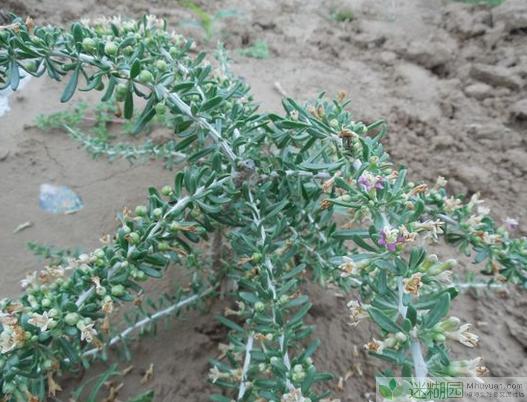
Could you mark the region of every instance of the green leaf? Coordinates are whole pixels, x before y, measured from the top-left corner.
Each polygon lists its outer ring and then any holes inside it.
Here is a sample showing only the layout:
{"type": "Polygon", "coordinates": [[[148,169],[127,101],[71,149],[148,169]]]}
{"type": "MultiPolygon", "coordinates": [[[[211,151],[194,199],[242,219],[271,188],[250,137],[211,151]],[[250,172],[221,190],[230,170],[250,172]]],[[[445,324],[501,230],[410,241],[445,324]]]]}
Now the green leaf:
{"type": "Polygon", "coordinates": [[[141,68],[141,64],[139,60],[137,58],[133,63],[130,70],[130,75],[131,79],[133,79],[139,75],[141,68]]]}
{"type": "Polygon", "coordinates": [[[201,112],[205,112],[216,107],[217,106],[223,101],[223,97],[221,96],[216,96],[206,101],[201,107],[201,112]]]}
{"type": "Polygon", "coordinates": [[[214,402],[230,402],[233,400],[230,398],[226,397],[222,395],[216,394],[209,396],[209,399],[214,402]]]}
{"type": "Polygon", "coordinates": [[[434,306],[425,317],[424,324],[426,328],[431,328],[436,324],[448,313],[450,304],[450,293],[445,293],[441,295],[434,306]]]}
{"type": "Polygon", "coordinates": [[[333,233],[332,237],[333,237],[340,240],[350,240],[354,238],[355,236],[363,238],[368,238],[369,236],[369,231],[365,229],[351,229],[347,230],[338,230],[333,233]]]}
{"type": "Polygon", "coordinates": [[[243,333],[244,332],[243,328],[231,320],[226,318],[222,316],[216,316],[217,320],[225,326],[237,332],[243,333]]]}
{"type": "Polygon", "coordinates": [[[397,324],[383,312],[381,310],[374,307],[369,307],[368,312],[373,321],[378,324],[381,328],[387,332],[391,333],[404,332],[402,328],[397,324]]]}
{"type": "Polygon", "coordinates": [[[124,118],[127,119],[131,119],[133,115],[133,107],[134,109],[133,100],[133,95],[132,91],[128,91],[125,98],[124,107],[124,118]]]}
{"type": "Polygon", "coordinates": [[[91,387],[91,391],[87,400],[87,402],[96,402],[100,400],[97,396],[106,382],[107,382],[110,377],[115,376],[119,374],[117,370],[117,364],[112,364],[108,370],[101,375],[95,384],[91,387]]]}
{"type": "Polygon", "coordinates": [[[154,392],[153,390],[149,390],[129,399],[128,402],[153,402],[154,400],[154,392]]]}
{"type": "Polygon", "coordinates": [[[161,278],[163,275],[162,271],[159,270],[145,265],[141,265],[138,269],[145,273],[147,276],[155,278],[161,278]]]}
{"type": "Polygon", "coordinates": [[[9,70],[11,89],[14,91],[18,88],[20,80],[20,76],[18,66],[16,60],[17,59],[11,59],[10,64],[9,70]]]}
{"type": "Polygon", "coordinates": [[[371,245],[365,241],[360,237],[356,235],[354,236],[352,236],[352,240],[360,247],[368,251],[374,252],[378,252],[378,248],[377,248],[372,245],[371,245]]]}
{"type": "Polygon", "coordinates": [[[78,84],[79,73],[80,71],[81,65],[79,62],[75,68],[65,88],[60,100],[63,103],[68,102],[72,97],[75,92],[76,89],[78,84]]]}

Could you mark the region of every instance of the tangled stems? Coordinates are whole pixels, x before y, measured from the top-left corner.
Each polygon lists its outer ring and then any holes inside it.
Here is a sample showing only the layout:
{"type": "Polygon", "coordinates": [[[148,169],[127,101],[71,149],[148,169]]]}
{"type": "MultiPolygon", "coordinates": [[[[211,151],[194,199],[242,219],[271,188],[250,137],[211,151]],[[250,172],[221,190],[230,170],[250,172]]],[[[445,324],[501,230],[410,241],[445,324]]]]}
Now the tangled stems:
{"type": "MultiPolygon", "coordinates": [[[[312,360],[318,341],[305,344],[313,329],[302,322],[310,307],[308,298],[300,292],[304,280],[335,284],[346,290],[357,287],[361,298],[349,303],[352,324],[369,316],[379,327],[381,337],[365,345],[371,353],[402,369],[403,376],[476,376],[485,372],[478,359],[451,362],[447,353],[447,341],[456,341],[473,348],[479,338],[447,311],[458,290],[449,280],[455,260],[442,261],[425,251],[426,242],[443,236],[467,252],[470,244],[476,251],[476,263],[486,259],[488,272],[515,282],[525,283],[526,239],[512,239],[504,228],[496,225],[474,197],[467,205],[448,197],[441,180],[432,188],[407,182],[405,169],[395,169],[380,142],[386,129],[381,121],[367,125],[350,118],[343,95],[332,102],[320,98],[307,107],[285,98],[283,115],[257,113],[246,85],[226,73],[224,62],[215,70],[201,56],[190,57],[191,44],[179,36],[167,33],[162,21],[147,17],[140,21],[104,20],[91,25],[75,23],[69,32],[55,27],[31,27],[19,20],[0,32],[0,81],[16,90],[21,70],[36,76],[46,73],[56,80],[69,73],[62,101],[69,101],[83,76],[87,82],[86,90],[107,88],[102,99],[122,103],[124,118],[135,118],[135,130],[140,132],[155,115],[162,116],[174,130],[173,152],[181,153],[187,165],[161,193],[151,189],[148,206],[136,208],[135,216],[126,213],[112,243],[63,267],[51,267],[26,282],[27,288],[19,302],[4,299],[2,306],[2,391],[6,400],[44,399],[46,390],[54,393],[53,373],[87,362],[86,356],[98,355],[98,346],[115,343],[115,337],[108,336],[109,315],[116,301],[134,301],[133,293],[142,293],[139,283],[147,276],[161,277],[164,267],[196,249],[190,245],[221,229],[230,241],[231,255],[221,268],[197,270],[192,290],[173,306],[213,293],[223,273],[236,283],[237,310],[230,309],[219,320],[230,329],[227,345],[222,345],[222,358],[214,360],[209,379],[225,390],[212,398],[217,401],[319,401],[327,395],[313,392],[312,384],[331,377],[316,371],[312,360]],[[134,112],[135,96],[147,101],[141,113],[134,112]]],[[[126,334],[148,322],[141,320],[126,334]]]]}

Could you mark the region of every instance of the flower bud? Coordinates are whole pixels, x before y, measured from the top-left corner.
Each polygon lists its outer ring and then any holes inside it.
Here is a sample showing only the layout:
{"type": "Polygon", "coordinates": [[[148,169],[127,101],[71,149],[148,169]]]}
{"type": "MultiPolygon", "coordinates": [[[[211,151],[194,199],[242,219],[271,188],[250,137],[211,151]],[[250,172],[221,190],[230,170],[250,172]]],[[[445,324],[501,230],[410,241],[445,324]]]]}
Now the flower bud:
{"type": "Polygon", "coordinates": [[[437,275],[447,270],[449,270],[453,268],[457,265],[457,261],[454,259],[450,259],[442,263],[433,265],[427,272],[431,275],[437,275]]]}
{"type": "Polygon", "coordinates": [[[84,38],[82,42],[82,46],[83,50],[84,50],[91,53],[92,52],[96,49],[96,46],[97,44],[95,40],[91,38],[84,38]]]}
{"type": "Polygon", "coordinates": [[[446,336],[440,333],[435,333],[433,337],[434,341],[441,343],[445,342],[446,340],[446,336]]]}
{"type": "Polygon", "coordinates": [[[105,54],[109,56],[115,56],[118,52],[118,47],[114,42],[110,41],[106,43],[104,49],[105,54]]]}

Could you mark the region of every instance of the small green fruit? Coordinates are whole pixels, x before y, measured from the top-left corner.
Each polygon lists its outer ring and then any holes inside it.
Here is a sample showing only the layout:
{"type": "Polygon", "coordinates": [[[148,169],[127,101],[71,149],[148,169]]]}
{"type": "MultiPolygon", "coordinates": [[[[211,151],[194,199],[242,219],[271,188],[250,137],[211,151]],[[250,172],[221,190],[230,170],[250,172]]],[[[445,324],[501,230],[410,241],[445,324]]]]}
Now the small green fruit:
{"type": "Polygon", "coordinates": [[[158,243],[158,249],[161,251],[166,251],[170,250],[170,244],[167,242],[163,241],[158,243]]]}
{"type": "Polygon", "coordinates": [[[164,72],[168,70],[168,64],[163,60],[157,60],[155,64],[156,68],[162,72],[164,72]]]}
{"type": "Polygon", "coordinates": [[[112,286],[111,291],[112,296],[119,297],[123,296],[124,295],[126,291],[124,286],[119,284],[119,285],[112,286]]]}
{"type": "Polygon", "coordinates": [[[127,235],[127,240],[128,238],[129,243],[134,244],[135,244],[139,243],[140,239],[140,235],[139,234],[135,232],[132,232],[127,235]]]}
{"type": "Polygon", "coordinates": [[[124,84],[121,83],[117,85],[115,89],[116,100],[119,101],[123,101],[129,90],[128,86],[124,84]]]}
{"type": "Polygon", "coordinates": [[[133,54],[134,50],[132,46],[126,46],[122,51],[125,56],[129,56],[133,54]]]}
{"type": "Polygon", "coordinates": [[[163,186],[161,190],[161,193],[166,196],[169,196],[173,194],[173,190],[171,186],[167,185],[165,186],[163,186]]]}
{"type": "Polygon", "coordinates": [[[160,115],[164,115],[166,113],[167,109],[167,107],[165,103],[157,103],[155,107],[156,114],[160,115]]]}
{"type": "Polygon", "coordinates": [[[77,313],[68,313],[64,318],[64,320],[67,325],[74,326],[76,325],[80,318],[79,314],[77,313]]]}
{"type": "Polygon", "coordinates": [[[156,218],[160,218],[163,214],[163,210],[160,208],[155,208],[152,212],[153,216],[156,218]]]}
{"type": "Polygon", "coordinates": [[[153,75],[150,71],[146,70],[142,70],[138,76],[138,80],[142,83],[146,84],[150,83],[154,80],[154,76],[153,75]]]}
{"type": "Polygon", "coordinates": [[[31,61],[29,61],[25,66],[26,70],[31,73],[35,73],[37,71],[38,67],[37,62],[33,60],[31,61]]]}
{"type": "Polygon", "coordinates": [[[135,207],[135,214],[142,217],[146,216],[147,212],[147,207],[142,205],[135,207]]]}

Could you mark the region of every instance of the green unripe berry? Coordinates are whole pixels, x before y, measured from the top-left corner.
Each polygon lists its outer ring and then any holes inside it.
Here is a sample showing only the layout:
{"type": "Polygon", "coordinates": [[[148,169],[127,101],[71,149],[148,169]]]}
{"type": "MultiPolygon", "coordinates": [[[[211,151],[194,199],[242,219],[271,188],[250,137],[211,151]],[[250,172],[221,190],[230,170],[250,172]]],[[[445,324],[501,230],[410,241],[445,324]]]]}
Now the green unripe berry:
{"type": "Polygon", "coordinates": [[[278,357],[274,356],[270,359],[271,364],[276,365],[280,362],[280,359],[278,357]]]}
{"type": "Polygon", "coordinates": [[[31,61],[29,61],[25,66],[26,70],[31,73],[35,73],[37,71],[38,67],[37,62],[33,60],[31,61]]]}
{"type": "Polygon", "coordinates": [[[105,257],[105,253],[104,252],[102,249],[96,249],[94,252],[94,256],[98,258],[103,258],[105,257]]]}
{"type": "Polygon", "coordinates": [[[296,372],[303,372],[304,370],[302,365],[301,364],[297,364],[293,367],[293,371],[296,372]]]}
{"type": "Polygon", "coordinates": [[[128,238],[129,243],[134,244],[135,244],[139,243],[140,239],[140,235],[139,234],[135,232],[132,232],[127,235],[127,240],[128,238]]]}
{"type": "Polygon", "coordinates": [[[156,114],[160,115],[164,115],[166,113],[167,109],[167,107],[165,103],[157,103],[155,107],[156,114]]]}
{"type": "Polygon", "coordinates": [[[80,318],[79,314],[77,313],[69,313],[64,317],[64,321],[67,325],[74,326],[76,325],[80,318]]]}
{"type": "Polygon", "coordinates": [[[114,42],[110,41],[106,43],[104,49],[105,54],[109,56],[115,56],[118,52],[118,47],[114,42]]]}
{"type": "Polygon", "coordinates": [[[134,50],[132,46],[126,46],[122,51],[125,56],[129,56],[133,54],[134,50]]]}
{"type": "Polygon", "coordinates": [[[46,359],[46,360],[42,362],[42,367],[46,370],[47,370],[51,369],[53,365],[53,361],[49,359],[46,359]]]}
{"type": "Polygon", "coordinates": [[[176,58],[179,52],[177,48],[175,47],[170,47],[169,49],[169,53],[172,57],[176,58]]]}
{"type": "Polygon", "coordinates": [[[96,48],[97,44],[95,40],[91,38],[84,38],[82,42],[82,47],[85,51],[90,52],[94,51],[96,48]]]}
{"type": "Polygon", "coordinates": [[[152,212],[153,216],[157,218],[160,218],[163,214],[163,210],[160,208],[155,208],[152,212]]]}
{"type": "Polygon", "coordinates": [[[116,285],[112,286],[111,290],[111,294],[116,297],[119,297],[124,296],[125,292],[126,291],[124,286],[120,284],[118,285],[116,285]]]}
{"type": "Polygon", "coordinates": [[[254,307],[257,312],[262,312],[265,308],[265,307],[264,303],[260,302],[256,302],[254,307]]]}
{"type": "Polygon", "coordinates": [[[332,128],[337,128],[339,124],[337,119],[332,119],[329,123],[332,128]]]}
{"type": "Polygon", "coordinates": [[[282,295],[279,299],[279,303],[282,304],[283,304],[287,303],[289,299],[287,295],[282,295]]]}
{"type": "Polygon", "coordinates": [[[105,296],[107,292],[106,288],[101,286],[101,287],[96,288],[96,294],[99,296],[105,296]]]}
{"type": "Polygon", "coordinates": [[[163,60],[157,60],[155,64],[156,68],[162,72],[168,71],[167,70],[168,68],[168,64],[163,60]]]}
{"type": "Polygon", "coordinates": [[[49,317],[53,318],[57,318],[58,317],[60,313],[58,309],[54,308],[53,308],[48,311],[48,313],[49,317]]]}
{"type": "Polygon", "coordinates": [[[163,186],[161,190],[161,193],[166,196],[169,196],[173,194],[173,190],[171,186],[167,185],[165,186],[163,186]]]}
{"type": "Polygon", "coordinates": [[[254,253],[252,256],[252,261],[256,263],[259,263],[262,259],[262,254],[260,253],[254,253]]]}
{"type": "Polygon", "coordinates": [[[295,382],[299,382],[304,380],[303,379],[305,378],[305,372],[294,372],[292,376],[292,380],[295,382]]]}
{"type": "Polygon", "coordinates": [[[142,217],[146,215],[147,213],[147,207],[142,205],[135,207],[135,214],[142,217]]]}
{"type": "Polygon", "coordinates": [[[41,302],[41,305],[44,307],[49,307],[51,304],[51,300],[47,298],[43,298],[41,302]]]}
{"type": "Polygon", "coordinates": [[[158,243],[158,249],[161,251],[166,251],[170,250],[170,244],[167,242],[163,241],[158,243]]]}
{"type": "Polygon", "coordinates": [[[116,87],[115,94],[116,100],[119,102],[124,100],[129,90],[128,86],[124,84],[118,84],[116,87]]]}
{"type": "Polygon", "coordinates": [[[138,80],[142,83],[146,84],[150,83],[154,80],[154,76],[153,75],[150,71],[146,70],[142,70],[138,76],[138,80]]]}

